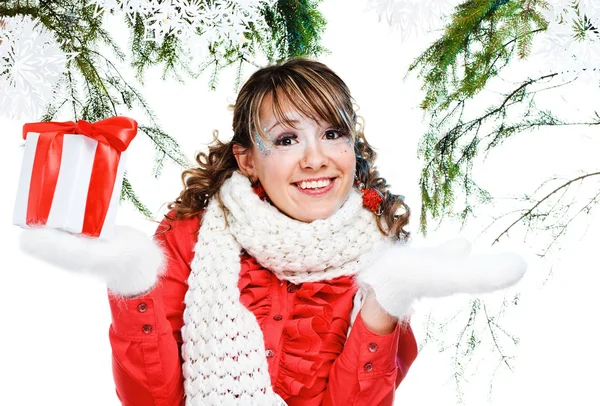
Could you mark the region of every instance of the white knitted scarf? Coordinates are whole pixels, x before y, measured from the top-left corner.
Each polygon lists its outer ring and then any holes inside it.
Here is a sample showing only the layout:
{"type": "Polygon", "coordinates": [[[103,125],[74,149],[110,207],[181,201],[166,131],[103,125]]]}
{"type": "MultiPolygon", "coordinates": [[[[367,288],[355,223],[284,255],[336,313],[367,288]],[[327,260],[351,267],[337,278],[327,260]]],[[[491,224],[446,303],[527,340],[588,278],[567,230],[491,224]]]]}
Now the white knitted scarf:
{"type": "MultiPolygon", "coordinates": [[[[182,329],[183,343],[183,372],[185,380],[186,406],[227,405],[260,406],[285,405],[284,401],[273,391],[269,374],[262,331],[253,313],[241,304],[238,286],[241,249],[245,250],[280,279],[296,283],[328,280],[345,275],[354,275],[369,259],[370,255],[384,240],[372,213],[362,207],[361,195],[353,189],[344,205],[328,219],[306,223],[291,219],[255,194],[247,178],[236,172],[222,186],[220,193],[223,209],[216,198],[211,199],[204,213],[188,281],[189,287],[185,297],[184,325],[182,329]]],[[[354,318],[358,309],[355,301],[354,318]]]]}

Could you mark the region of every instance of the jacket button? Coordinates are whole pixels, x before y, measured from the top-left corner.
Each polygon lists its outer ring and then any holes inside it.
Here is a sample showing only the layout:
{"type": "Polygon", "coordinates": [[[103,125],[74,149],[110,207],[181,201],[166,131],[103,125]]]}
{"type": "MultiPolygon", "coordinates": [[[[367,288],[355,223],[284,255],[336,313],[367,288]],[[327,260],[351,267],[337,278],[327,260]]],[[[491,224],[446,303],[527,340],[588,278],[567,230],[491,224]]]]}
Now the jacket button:
{"type": "Polygon", "coordinates": [[[267,349],[266,352],[266,357],[268,358],[272,358],[274,355],[274,351],[270,349],[267,349]]]}
{"type": "Polygon", "coordinates": [[[365,372],[369,372],[372,371],[373,367],[373,366],[371,362],[367,362],[364,366],[364,370],[365,372]]]}
{"type": "Polygon", "coordinates": [[[151,333],[153,329],[151,325],[147,324],[142,327],[142,331],[146,334],[150,334],[151,333]]]}
{"type": "Polygon", "coordinates": [[[145,312],[147,310],[147,306],[146,304],[142,302],[143,303],[139,303],[137,307],[138,311],[141,313],[145,312]]]}
{"type": "Polygon", "coordinates": [[[287,290],[289,293],[293,293],[299,289],[299,286],[292,284],[290,284],[287,288],[287,290]]]}
{"type": "Polygon", "coordinates": [[[375,343],[370,343],[368,347],[369,351],[373,353],[378,351],[378,345],[375,343]]]}
{"type": "Polygon", "coordinates": [[[275,321],[281,321],[283,318],[283,316],[279,314],[276,315],[274,315],[273,318],[275,321]]]}

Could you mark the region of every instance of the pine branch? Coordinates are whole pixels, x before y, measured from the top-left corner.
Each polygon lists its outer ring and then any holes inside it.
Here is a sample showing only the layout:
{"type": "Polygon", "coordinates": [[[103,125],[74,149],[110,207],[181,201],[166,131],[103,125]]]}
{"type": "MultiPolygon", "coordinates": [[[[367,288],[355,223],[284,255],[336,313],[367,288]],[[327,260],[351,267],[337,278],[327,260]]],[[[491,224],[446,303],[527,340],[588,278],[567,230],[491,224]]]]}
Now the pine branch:
{"type": "Polygon", "coordinates": [[[294,56],[317,56],[328,51],[318,44],[327,22],[318,9],[321,0],[278,0],[273,8],[265,7],[263,14],[268,25],[271,29],[271,39],[267,41],[259,41],[268,57],[270,62],[279,62],[294,56]]]}
{"type": "MultiPolygon", "coordinates": [[[[545,202],[549,200],[551,197],[567,188],[572,184],[576,182],[579,182],[594,176],[599,176],[600,172],[592,172],[579,176],[568,181],[560,185],[548,193],[541,199],[527,210],[514,221],[506,228],[493,240],[493,244],[497,243],[501,238],[509,233],[509,232],[515,225],[533,215],[534,211],[541,205],[545,202]]],[[[596,197],[590,202],[595,202],[596,198],[600,195],[596,195],[596,197]]],[[[589,204],[584,207],[589,207],[589,204]]]]}
{"type": "Polygon", "coordinates": [[[130,201],[138,211],[144,215],[149,219],[153,219],[153,215],[151,211],[143,204],[135,192],[125,172],[123,180],[123,184],[121,192],[121,201],[130,201]]]}
{"type": "MultiPolygon", "coordinates": [[[[600,124],[600,113],[591,119],[562,118],[558,109],[540,110],[534,102],[550,90],[569,85],[569,81],[556,85],[556,80],[562,73],[553,73],[520,81],[483,111],[478,104],[477,95],[514,60],[528,58],[533,40],[549,26],[540,12],[548,5],[544,0],[506,0],[500,1],[466,0],[458,6],[443,34],[410,65],[409,72],[417,70],[425,95],[420,105],[431,117],[429,128],[421,138],[418,155],[423,161],[420,179],[421,205],[420,231],[426,234],[429,219],[458,218],[464,226],[469,218],[473,217],[476,205],[492,201],[492,196],[474,181],[473,165],[483,152],[483,158],[506,140],[524,132],[545,127],[594,126],[600,124]],[[466,115],[474,107],[478,113],[466,115]]],[[[527,197],[527,208],[503,214],[500,218],[511,223],[495,238],[494,243],[506,236],[520,224],[524,224],[527,232],[542,229],[550,234],[552,240],[542,255],[546,254],[579,215],[588,214],[600,204],[600,189],[589,183],[589,179],[597,179],[598,172],[591,172],[562,183],[538,200],[527,197]],[[586,179],[587,198],[582,199],[582,192],[573,190],[577,184],[581,190],[586,179]]],[[[492,317],[484,303],[482,314],[479,301],[472,301],[468,320],[464,320],[456,341],[448,348],[454,347],[454,379],[458,401],[463,401],[462,384],[468,379],[469,365],[475,351],[486,341],[499,358],[491,379],[502,369],[512,370],[512,355],[506,350],[518,344],[518,339],[501,326],[498,320],[508,306],[517,305],[517,297],[511,302],[504,300],[500,313],[492,317]],[[487,332],[477,330],[483,325],[487,332]]],[[[486,233],[497,220],[485,228],[486,233]]]]}
{"type": "Polygon", "coordinates": [[[534,117],[530,110],[535,108],[532,100],[537,94],[525,92],[528,88],[537,83],[550,80],[559,74],[553,73],[525,80],[505,95],[499,104],[488,109],[488,111],[480,116],[467,121],[463,121],[465,99],[459,101],[453,109],[439,121],[432,121],[429,132],[424,135],[419,146],[418,156],[425,160],[421,173],[420,183],[422,203],[420,222],[420,232],[427,233],[428,216],[439,218],[446,214],[454,204],[455,187],[457,179],[462,179],[462,190],[466,192],[465,199],[465,208],[460,215],[461,220],[464,224],[472,211],[469,201],[470,196],[474,194],[481,202],[489,201],[489,194],[472,181],[472,163],[479,153],[482,140],[494,136],[484,149],[486,153],[505,139],[526,130],[548,125],[567,124],[543,112],[534,117]],[[531,100],[529,108],[515,124],[505,124],[508,108],[520,105],[526,96],[531,100]],[[501,123],[493,132],[481,137],[480,132],[485,124],[498,119],[501,123]],[[461,138],[470,137],[470,141],[461,143],[461,138]],[[457,124],[448,125],[451,119],[457,124]],[[443,128],[451,127],[444,133],[443,128]]]}
{"type": "Polygon", "coordinates": [[[125,87],[134,97],[134,99],[137,103],[144,111],[146,115],[154,125],[157,125],[157,118],[153,111],[149,105],[146,101],[143,95],[125,79],[116,66],[111,60],[106,57],[101,53],[96,51],[91,51],[98,57],[103,58],[106,64],[111,67],[113,71],[121,80],[125,87]]]}
{"type": "Polygon", "coordinates": [[[490,333],[494,346],[499,353],[502,361],[511,372],[514,372],[512,366],[508,362],[509,357],[506,356],[501,346],[500,345],[495,333],[495,328],[499,327],[492,321],[494,320],[490,317],[487,310],[487,306],[484,304],[483,306],[484,314],[486,318],[488,330],[490,333]]]}
{"type": "Polygon", "coordinates": [[[435,114],[447,109],[449,105],[458,100],[472,97],[484,88],[489,79],[496,76],[501,69],[508,64],[514,54],[511,45],[516,41],[520,47],[523,56],[527,56],[534,36],[547,28],[547,24],[543,19],[538,9],[544,7],[545,2],[525,0],[517,1],[470,0],[459,5],[452,17],[452,22],[447,26],[443,36],[416,59],[409,68],[409,73],[419,68],[419,76],[423,81],[423,88],[426,94],[420,107],[435,114]]]}
{"type": "MultiPolygon", "coordinates": [[[[166,133],[157,127],[151,127],[143,125],[138,125],[138,130],[148,136],[153,143],[159,157],[169,158],[173,162],[177,164],[182,168],[186,168],[190,167],[190,163],[185,155],[180,150],[178,143],[166,133]]],[[[158,176],[155,171],[155,177],[159,177],[158,176]]],[[[159,163],[159,160],[155,161],[159,163]]],[[[160,167],[163,164],[159,164],[160,167]]]]}

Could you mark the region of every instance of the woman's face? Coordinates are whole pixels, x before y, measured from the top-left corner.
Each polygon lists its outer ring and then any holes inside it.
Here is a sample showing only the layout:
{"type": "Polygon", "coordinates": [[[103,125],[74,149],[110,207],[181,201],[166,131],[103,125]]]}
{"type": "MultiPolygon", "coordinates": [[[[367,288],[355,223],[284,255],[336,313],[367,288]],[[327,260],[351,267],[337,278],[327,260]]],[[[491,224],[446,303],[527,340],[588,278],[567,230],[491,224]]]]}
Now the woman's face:
{"type": "Polygon", "coordinates": [[[255,146],[246,155],[236,155],[242,173],[260,181],[270,200],[280,211],[297,220],[307,222],[328,218],[340,208],[347,198],[352,187],[355,171],[355,157],[353,144],[349,135],[343,134],[329,124],[320,119],[316,121],[303,115],[288,104],[281,105],[285,117],[289,118],[294,127],[280,123],[274,115],[270,95],[263,100],[260,110],[260,116],[267,140],[260,139],[255,133],[255,146]]]}

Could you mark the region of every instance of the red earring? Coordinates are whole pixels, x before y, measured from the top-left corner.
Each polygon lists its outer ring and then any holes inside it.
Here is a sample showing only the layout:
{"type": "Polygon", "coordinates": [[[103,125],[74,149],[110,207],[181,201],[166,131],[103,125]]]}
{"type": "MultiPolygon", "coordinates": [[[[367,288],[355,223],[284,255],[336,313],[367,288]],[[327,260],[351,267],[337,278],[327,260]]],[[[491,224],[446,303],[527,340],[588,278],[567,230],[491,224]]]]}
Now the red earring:
{"type": "Polygon", "coordinates": [[[252,184],[252,188],[254,192],[261,200],[265,201],[268,197],[265,190],[264,189],[261,184],[260,181],[257,180],[256,182],[252,184]]]}
{"type": "Polygon", "coordinates": [[[383,201],[383,197],[379,191],[373,188],[366,188],[364,184],[359,180],[357,178],[356,183],[358,188],[362,195],[363,206],[378,216],[382,215],[382,210],[381,206],[383,201]]]}

